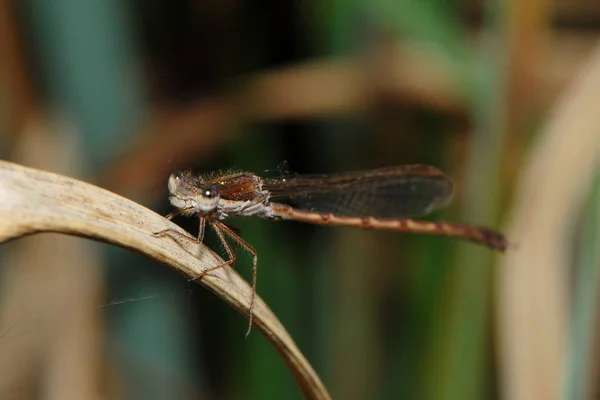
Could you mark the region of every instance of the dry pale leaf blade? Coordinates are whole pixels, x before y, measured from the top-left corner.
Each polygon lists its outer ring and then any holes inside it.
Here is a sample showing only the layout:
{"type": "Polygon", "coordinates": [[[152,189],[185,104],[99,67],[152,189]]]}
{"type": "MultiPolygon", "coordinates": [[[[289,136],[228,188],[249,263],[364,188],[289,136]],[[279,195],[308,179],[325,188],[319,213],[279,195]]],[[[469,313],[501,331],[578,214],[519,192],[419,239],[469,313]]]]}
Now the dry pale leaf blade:
{"type": "MultiPolygon", "coordinates": [[[[191,279],[197,277],[202,271],[223,261],[205,246],[180,238],[177,234],[154,238],[153,233],[170,228],[185,234],[183,230],[165,218],[138,204],[101,188],[70,178],[56,174],[24,167],[16,164],[0,160],[0,242],[38,232],[57,232],[86,237],[108,242],[136,251],[170,266],[191,279]]],[[[275,346],[294,375],[307,398],[316,399],[329,399],[329,395],[319,378],[278,319],[258,295],[255,301],[254,324],[275,346]]],[[[247,315],[251,291],[249,284],[230,268],[222,268],[205,275],[199,282],[219,296],[240,313],[247,315]]]]}
{"type": "Polygon", "coordinates": [[[600,97],[600,46],[598,42],[589,60],[555,107],[530,154],[517,183],[513,208],[507,224],[507,234],[518,246],[517,250],[506,254],[498,271],[498,337],[501,386],[507,399],[552,399],[569,398],[564,390],[569,331],[572,284],[570,280],[575,227],[593,180],[600,155],[600,115],[598,108],[600,97]]]}

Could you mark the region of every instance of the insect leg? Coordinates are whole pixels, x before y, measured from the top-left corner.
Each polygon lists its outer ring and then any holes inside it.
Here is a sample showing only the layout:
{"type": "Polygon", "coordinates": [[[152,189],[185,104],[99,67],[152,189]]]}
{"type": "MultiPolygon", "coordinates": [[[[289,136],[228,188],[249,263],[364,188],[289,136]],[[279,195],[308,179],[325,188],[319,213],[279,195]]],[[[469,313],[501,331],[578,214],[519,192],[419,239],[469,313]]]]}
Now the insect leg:
{"type": "Polygon", "coordinates": [[[256,292],[257,272],[257,253],[255,249],[236,233],[233,229],[226,225],[220,222],[216,222],[214,225],[218,224],[223,231],[230,237],[238,243],[253,256],[253,269],[252,290],[249,309],[249,327],[247,332],[246,337],[248,336],[251,330],[253,318],[254,303],[255,299],[256,292]]]}

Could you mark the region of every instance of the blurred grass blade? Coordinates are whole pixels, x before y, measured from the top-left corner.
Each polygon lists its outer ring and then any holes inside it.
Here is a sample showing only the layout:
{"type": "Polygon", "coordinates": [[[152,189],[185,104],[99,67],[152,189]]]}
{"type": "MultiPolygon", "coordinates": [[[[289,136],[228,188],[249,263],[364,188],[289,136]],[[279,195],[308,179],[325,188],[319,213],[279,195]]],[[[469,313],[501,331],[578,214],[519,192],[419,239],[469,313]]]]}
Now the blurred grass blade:
{"type": "Polygon", "coordinates": [[[598,315],[598,296],[600,273],[600,174],[597,173],[588,201],[584,216],[583,233],[579,255],[580,262],[575,275],[573,310],[569,343],[569,352],[566,373],[566,383],[564,387],[564,399],[578,399],[593,398],[588,391],[592,389],[591,376],[595,342],[596,344],[596,315],[598,315]]]}
{"type": "Polygon", "coordinates": [[[467,36],[462,27],[458,14],[454,12],[454,8],[449,7],[442,2],[433,1],[391,0],[379,0],[373,3],[372,9],[375,13],[381,26],[394,32],[402,37],[418,43],[426,47],[435,54],[454,67],[454,72],[466,83],[470,81],[470,54],[468,46],[467,36]]]}
{"type": "Polygon", "coordinates": [[[497,324],[498,358],[500,386],[507,399],[560,399],[564,394],[564,378],[568,340],[570,283],[565,278],[573,263],[573,238],[577,220],[585,206],[587,197],[593,182],[600,146],[599,135],[600,115],[597,111],[600,81],[600,47],[598,44],[576,79],[561,96],[535,143],[515,185],[514,205],[507,219],[506,232],[510,240],[519,247],[503,256],[498,272],[498,320],[497,324]]]}

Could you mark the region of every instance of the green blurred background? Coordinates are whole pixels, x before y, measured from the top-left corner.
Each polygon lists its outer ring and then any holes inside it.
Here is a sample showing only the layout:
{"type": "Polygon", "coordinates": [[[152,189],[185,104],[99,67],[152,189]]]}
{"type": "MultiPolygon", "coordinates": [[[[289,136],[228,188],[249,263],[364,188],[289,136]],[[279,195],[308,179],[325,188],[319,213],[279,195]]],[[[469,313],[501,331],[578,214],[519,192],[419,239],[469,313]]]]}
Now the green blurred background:
{"type": "MultiPolygon", "coordinates": [[[[344,1],[173,1],[28,0],[0,2],[1,115],[2,153],[6,159],[84,179],[133,199],[165,215],[169,212],[166,183],[170,172],[187,167],[201,172],[226,167],[266,174],[285,162],[294,173],[324,173],[414,163],[431,164],[444,170],[456,182],[453,203],[428,218],[469,223],[510,231],[506,218],[515,206],[514,192],[543,132],[544,122],[594,50],[600,25],[600,5],[590,1],[412,1],[408,0],[344,1]]],[[[496,289],[503,256],[477,245],[446,238],[240,219],[232,222],[259,254],[258,292],[286,326],[335,399],[391,399],[596,398],[595,323],[598,211],[597,187],[564,239],[570,248],[563,290],[555,293],[550,285],[541,290],[565,308],[538,312],[553,320],[531,327],[534,338],[554,323],[571,334],[572,358],[563,363],[566,333],[544,350],[544,340],[525,342],[550,356],[532,362],[543,371],[518,370],[526,386],[537,379],[541,392],[520,391],[511,376],[511,324],[497,314],[505,292],[496,289]]],[[[0,325],[0,398],[113,399],[289,399],[302,397],[292,375],[268,341],[256,330],[245,340],[246,320],[202,287],[141,256],[106,245],[47,234],[2,246],[0,325]]],[[[243,254],[235,268],[246,277],[251,277],[251,258],[243,254]]],[[[175,219],[194,234],[197,220],[175,219]]],[[[220,252],[220,244],[209,235],[207,245],[220,252]]],[[[576,178],[591,182],[594,172],[576,178]]]]}

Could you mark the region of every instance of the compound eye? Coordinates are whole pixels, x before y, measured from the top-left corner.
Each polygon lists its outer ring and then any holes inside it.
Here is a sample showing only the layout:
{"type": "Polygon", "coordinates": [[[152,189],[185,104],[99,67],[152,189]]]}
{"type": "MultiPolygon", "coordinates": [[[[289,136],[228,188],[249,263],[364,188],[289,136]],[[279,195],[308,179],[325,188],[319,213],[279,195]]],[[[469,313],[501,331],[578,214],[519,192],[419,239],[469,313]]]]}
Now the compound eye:
{"type": "Polygon", "coordinates": [[[211,187],[207,187],[209,188],[205,188],[203,192],[203,197],[205,197],[207,199],[212,199],[216,197],[217,197],[218,193],[216,189],[217,188],[211,187]]]}
{"type": "Polygon", "coordinates": [[[168,182],[168,188],[170,193],[172,194],[179,190],[182,180],[183,176],[182,172],[178,171],[170,175],[168,182]]]}
{"type": "Polygon", "coordinates": [[[173,178],[177,180],[181,180],[183,176],[183,172],[181,171],[175,171],[177,172],[173,173],[173,178]]]}

